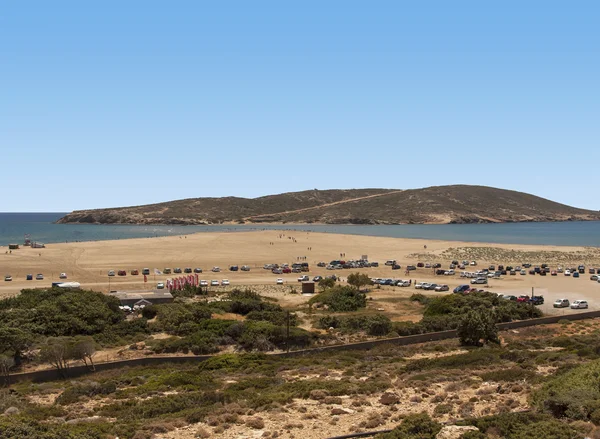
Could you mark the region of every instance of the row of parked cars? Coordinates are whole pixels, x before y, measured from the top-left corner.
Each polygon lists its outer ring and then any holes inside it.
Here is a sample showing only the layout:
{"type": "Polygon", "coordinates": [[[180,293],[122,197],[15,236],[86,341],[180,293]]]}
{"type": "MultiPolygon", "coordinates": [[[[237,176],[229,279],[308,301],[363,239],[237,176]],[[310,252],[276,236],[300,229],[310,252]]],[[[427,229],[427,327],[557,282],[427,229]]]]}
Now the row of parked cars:
{"type": "Polygon", "coordinates": [[[362,268],[379,267],[379,262],[370,262],[367,260],[360,259],[362,260],[333,260],[328,263],[323,262],[319,262],[317,265],[318,267],[325,268],[329,270],[344,269],[353,269],[362,268]]]}
{"type": "MultiPolygon", "coordinates": [[[[36,280],[44,280],[44,276],[43,273],[39,273],[35,275],[35,279],[36,280]]],[[[8,274],[4,276],[4,281],[9,282],[13,280],[13,278],[10,274],[8,274]]],[[[34,275],[32,274],[26,274],[26,280],[32,280],[34,279],[34,275]]],[[[60,273],[59,278],[62,279],[67,279],[67,274],[65,273],[60,273]]]]}

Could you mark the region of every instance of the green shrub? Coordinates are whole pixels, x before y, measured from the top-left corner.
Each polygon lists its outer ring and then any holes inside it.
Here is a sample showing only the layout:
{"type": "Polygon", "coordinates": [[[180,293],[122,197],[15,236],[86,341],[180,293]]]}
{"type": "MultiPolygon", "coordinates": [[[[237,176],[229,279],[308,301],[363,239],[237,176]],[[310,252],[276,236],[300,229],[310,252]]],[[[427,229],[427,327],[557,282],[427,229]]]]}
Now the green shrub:
{"type": "Polygon", "coordinates": [[[310,299],[309,304],[315,304],[320,303],[328,306],[329,310],[336,312],[341,312],[354,311],[366,307],[366,296],[354,287],[348,286],[342,286],[338,285],[328,289],[310,299]]]}
{"type": "Polygon", "coordinates": [[[414,301],[418,302],[423,305],[427,305],[430,301],[430,298],[420,293],[413,293],[409,298],[410,301],[414,301]]]}
{"type": "Polygon", "coordinates": [[[546,382],[539,391],[534,394],[533,401],[536,406],[546,412],[558,418],[567,418],[575,420],[589,420],[593,412],[600,409],[600,387],[598,383],[600,375],[600,360],[596,360],[572,369],[546,382]]]}
{"type": "Polygon", "coordinates": [[[441,424],[434,421],[426,414],[407,415],[400,425],[391,432],[376,435],[375,439],[435,439],[442,427],[441,424]]]}
{"type": "Polygon", "coordinates": [[[331,327],[347,332],[365,331],[368,335],[381,336],[389,334],[393,327],[391,320],[387,317],[383,315],[378,314],[376,315],[350,316],[324,316],[319,319],[316,326],[323,329],[327,329],[331,327]]]}
{"type": "MultiPolygon", "coordinates": [[[[582,437],[578,433],[573,427],[553,419],[547,415],[532,412],[528,413],[508,413],[467,420],[463,424],[476,426],[481,432],[493,431],[495,436],[507,439],[544,439],[548,438],[557,439],[569,439],[582,437]]],[[[476,439],[480,437],[475,435],[476,439]]]]}

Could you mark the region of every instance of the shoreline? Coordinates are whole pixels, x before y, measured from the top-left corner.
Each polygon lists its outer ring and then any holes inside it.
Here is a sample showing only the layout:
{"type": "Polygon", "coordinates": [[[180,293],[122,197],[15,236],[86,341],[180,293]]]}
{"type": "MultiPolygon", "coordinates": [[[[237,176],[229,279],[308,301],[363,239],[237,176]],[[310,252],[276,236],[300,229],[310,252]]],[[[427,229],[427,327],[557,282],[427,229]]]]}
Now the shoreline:
{"type": "MultiPolygon", "coordinates": [[[[156,234],[156,231],[147,231],[149,236],[109,237],[105,239],[76,239],[61,241],[42,240],[44,244],[53,245],[69,243],[85,243],[115,241],[116,242],[128,240],[173,237],[198,234],[223,233],[268,232],[270,231],[287,232],[293,231],[300,232],[330,234],[344,236],[357,236],[378,238],[416,240],[429,241],[442,241],[450,243],[473,244],[483,244],[491,246],[502,245],[521,246],[525,245],[538,246],[578,247],[587,248],[600,248],[600,245],[584,245],[561,243],[530,243],[516,240],[511,242],[475,239],[470,240],[460,239],[445,239],[440,237],[412,236],[394,236],[387,234],[373,234],[353,232],[352,228],[359,228],[363,230],[391,227],[429,227],[436,228],[442,226],[461,228],[470,227],[476,229],[482,227],[509,227],[513,225],[540,225],[538,226],[561,224],[587,224],[600,222],[600,221],[588,221],[521,222],[454,224],[383,224],[369,225],[347,224],[289,223],[226,224],[196,225],[156,224],[152,225],[141,224],[49,223],[49,224],[61,226],[110,227],[122,228],[129,227],[139,228],[144,227],[176,227],[191,230],[179,230],[174,233],[164,233],[156,234]],[[205,230],[193,230],[198,227],[205,228],[205,230]],[[315,227],[329,229],[314,230],[315,227]]],[[[7,248],[9,243],[0,244],[0,250],[7,248]]],[[[20,242],[10,242],[11,245],[16,243],[23,246],[20,242]]]]}

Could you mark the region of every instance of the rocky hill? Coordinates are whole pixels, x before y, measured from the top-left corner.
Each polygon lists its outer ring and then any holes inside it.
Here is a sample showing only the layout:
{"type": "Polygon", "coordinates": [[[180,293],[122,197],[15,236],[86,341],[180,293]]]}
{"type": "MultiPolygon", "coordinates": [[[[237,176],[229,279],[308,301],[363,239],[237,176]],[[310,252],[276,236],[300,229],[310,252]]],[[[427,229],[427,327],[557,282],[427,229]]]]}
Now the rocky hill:
{"type": "Polygon", "coordinates": [[[524,193],[482,186],[454,185],[407,190],[378,189],[316,190],[280,194],[251,199],[234,197],[188,199],[141,206],[75,211],[60,219],[59,223],[137,224],[211,224],[234,223],[307,223],[350,224],[465,223],[600,220],[600,212],[576,208],[524,193]]]}

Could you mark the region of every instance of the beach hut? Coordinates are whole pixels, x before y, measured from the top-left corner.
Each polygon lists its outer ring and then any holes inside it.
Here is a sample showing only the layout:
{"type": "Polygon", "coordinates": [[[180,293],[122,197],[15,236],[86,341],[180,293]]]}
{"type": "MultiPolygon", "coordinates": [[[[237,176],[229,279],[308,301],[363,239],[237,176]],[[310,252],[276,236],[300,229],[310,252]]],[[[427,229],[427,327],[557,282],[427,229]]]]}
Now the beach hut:
{"type": "Polygon", "coordinates": [[[9,244],[8,247],[10,250],[14,250],[19,249],[19,245],[17,244],[9,244]]]}
{"type": "Polygon", "coordinates": [[[302,294],[314,294],[315,292],[315,283],[311,281],[307,282],[302,282],[302,294]]]}

